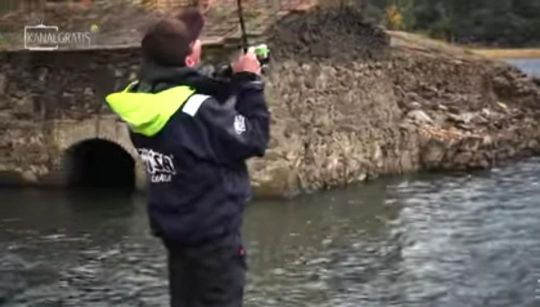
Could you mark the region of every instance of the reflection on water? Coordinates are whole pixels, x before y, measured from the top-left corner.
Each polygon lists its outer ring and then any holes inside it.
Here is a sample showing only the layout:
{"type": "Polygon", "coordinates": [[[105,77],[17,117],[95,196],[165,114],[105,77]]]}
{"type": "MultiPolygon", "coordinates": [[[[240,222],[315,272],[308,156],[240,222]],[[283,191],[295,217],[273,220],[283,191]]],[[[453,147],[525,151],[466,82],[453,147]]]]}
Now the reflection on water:
{"type": "MultiPolygon", "coordinates": [[[[540,160],[531,160],[511,167],[468,176],[431,177],[423,176],[374,183],[333,192],[303,197],[287,202],[263,202],[252,204],[247,211],[245,232],[249,247],[250,269],[246,307],[425,306],[539,306],[534,299],[540,268],[540,160]]],[[[162,247],[149,235],[143,199],[101,191],[90,193],[76,192],[68,195],[56,192],[20,191],[0,191],[0,306],[167,306],[165,258],[162,247]]]]}

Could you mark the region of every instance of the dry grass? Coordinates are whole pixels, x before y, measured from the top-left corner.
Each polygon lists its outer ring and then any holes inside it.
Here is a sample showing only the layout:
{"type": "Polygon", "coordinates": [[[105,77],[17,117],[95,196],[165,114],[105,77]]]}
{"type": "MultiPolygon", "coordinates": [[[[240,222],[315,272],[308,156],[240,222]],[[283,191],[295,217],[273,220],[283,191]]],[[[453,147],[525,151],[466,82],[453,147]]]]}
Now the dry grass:
{"type": "Polygon", "coordinates": [[[456,56],[478,57],[496,60],[500,59],[517,58],[540,58],[540,48],[520,49],[486,49],[452,44],[427,37],[427,36],[415,33],[395,31],[387,31],[392,39],[392,45],[395,47],[403,47],[412,49],[421,50],[443,54],[448,54],[456,56]]]}
{"type": "Polygon", "coordinates": [[[477,58],[482,57],[465,47],[448,43],[443,41],[430,38],[425,35],[414,33],[398,31],[387,31],[391,39],[391,44],[393,47],[426,52],[441,56],[445,55],[454,57],[477,58]]]}
{"type": "Polygon", "coordinates": [[[540,48],[538,49],[472,49],[472,52],[486,57],[495,59],[508,58],[540,58],[540,48]]]}

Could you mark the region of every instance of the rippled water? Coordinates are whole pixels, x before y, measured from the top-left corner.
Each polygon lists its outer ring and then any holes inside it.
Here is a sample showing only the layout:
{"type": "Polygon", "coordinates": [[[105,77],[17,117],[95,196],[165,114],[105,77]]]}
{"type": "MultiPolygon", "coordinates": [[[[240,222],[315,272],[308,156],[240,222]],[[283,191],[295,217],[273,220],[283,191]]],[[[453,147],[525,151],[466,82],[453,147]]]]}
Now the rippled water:
{"type": "MultiPolygon", "coordinates": [[[[470,175],[409,177],[300,198],[287,202],[262,202],[252,204],[248,209],[245,228],[249,249],[250,273],[245,306],[267,307],[344,306],[540,306],[540,188],[540,160],[533,159],[506,168],[470,175]]],[[[139,197],[113,196],[103,192],[62,194],[57,192],[19,191],[0,191],[0,306],[167,306],[165,259],[162,247],[148,233],[143,200],[139,197]]]]}

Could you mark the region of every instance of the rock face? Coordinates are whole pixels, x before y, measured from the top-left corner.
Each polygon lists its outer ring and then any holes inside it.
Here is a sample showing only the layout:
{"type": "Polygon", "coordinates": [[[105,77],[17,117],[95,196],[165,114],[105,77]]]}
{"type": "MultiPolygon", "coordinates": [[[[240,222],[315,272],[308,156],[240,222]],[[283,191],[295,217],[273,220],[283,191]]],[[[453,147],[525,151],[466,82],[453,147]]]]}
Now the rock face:
{"type": "MultiPolygon", "coordinates": [[[[289,196],[299,192],[319,190],[363,181],[387,174],[399,174],[421,170],[464,170],[490,167],[504,162],[538,153],[540,146],[539,112],[540,88],[535,81],[509,66],[492,62],[433,43],[404,44],[395,35],[361,23],[361,17],[350,11],[314,11],[288,17],[268,32],[274,60],[268,75],[267,95],[272,114],[272,138],[266,158],[249,161],[256,194],[261,197],[289,196]]],[[[103,100],[106,93],[122,88],[137,70],[139,51],[136,47],[120,49],[46,52],[0,52],[0,184],[8,177],[15,177],[25,183],[42,185],[58,166],[65,151],[72,143],[91,137],[102,137],[115,142],[129,151],[127,138],[114,121],[104,124],[106,118],[112,117],[103,100]]]]}
{"type": "Polygon", "coordinates": [[[439,48],[413,48],[390,43],[391,37],[379,30],[360,23],[361,18],[351,12],[315,12],[306,15],[291,17],[272,30],[272,48],[275,61],[269,79],[268,97],[273,115],[271,148],[265,159],[251,161],[254,184],[259,195],[289,195],[301,191],[311,191],[349,184],[386,174],[397,174],[420,170],[464,170],[490,167],[512,159],[524,157],[538,152],[540,131],[537,119],[540,105],[540,89],[531,78],[506,65],[490,62],[464,53],[458,54],[439,48]]]}
{"type": "Polygon", "coordinates": [[[417,55],[396,51],[394,70],[398,78],[394,80],[396,92],[400,93],[398,101],[404,111],[419,107],[434,121],[428,122],[405,118],[404,122],[417,126],[421,142],[421,167],[430,170],[462,170],[489,167],[507,160],[530,155],[537,152],[538,127],[537,118],[540,105],[540,90],[533,80],[514,69],[501,64],[483,62],[475,59],[434,57],[423,55],[417,55]],[[440,150],[438,144],[444,144],[443,154],[434,154],[440,150]]]}

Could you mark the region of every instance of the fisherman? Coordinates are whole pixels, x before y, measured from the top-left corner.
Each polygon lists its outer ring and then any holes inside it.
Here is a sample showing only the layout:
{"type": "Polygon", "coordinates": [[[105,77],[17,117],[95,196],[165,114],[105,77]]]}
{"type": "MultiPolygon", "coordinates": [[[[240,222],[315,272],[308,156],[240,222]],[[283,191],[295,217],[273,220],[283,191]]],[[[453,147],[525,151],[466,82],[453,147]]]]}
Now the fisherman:
{"type": "Polygon", "coordinates": [[[149,181],[148,194],[148,211],[151,228],[154,234],[161,239],[168,254],[170,305],[176,307],[242,307],[246,269],[246,252],[242,243],[241,230],[244,208],[251,196],[250,181],[245,161],[250,158],[264,156],[269,138],[269,113],[264,97],[264,85],[260,77],[261,66],[253,52],[242,53],[231,65],[233,73],[230,83],[219,82],[198,72],[202,49],[199,37],[204,25],[204,18],[198,10],[188,9],[174,18],[164,18],[150,28],[142,40],[142,65],[137,80],[122,91],[110,94],[106,99],[110,107],[129,127],[132,142],[145,166],[149,181]]]}

